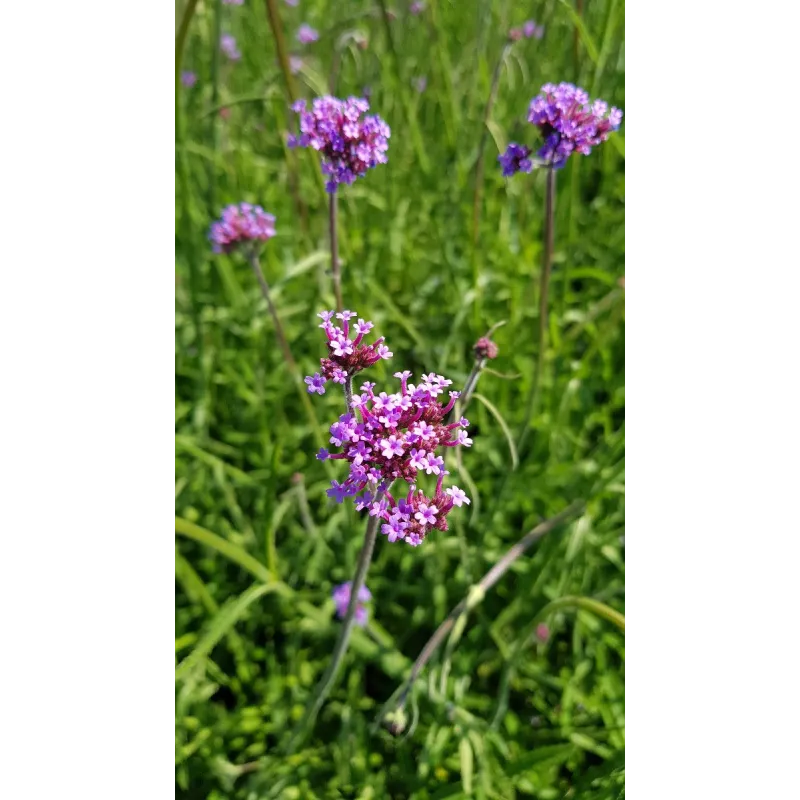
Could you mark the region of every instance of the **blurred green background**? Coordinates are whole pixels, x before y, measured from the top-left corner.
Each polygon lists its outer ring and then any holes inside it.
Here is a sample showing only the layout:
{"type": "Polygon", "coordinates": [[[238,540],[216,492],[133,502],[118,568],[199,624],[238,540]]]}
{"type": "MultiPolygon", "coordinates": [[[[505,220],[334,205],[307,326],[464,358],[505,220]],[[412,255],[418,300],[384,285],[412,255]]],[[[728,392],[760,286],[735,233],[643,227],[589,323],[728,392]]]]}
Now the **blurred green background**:
{"type": "Polygon", "coordinates": [[[624,614],[624,127],[587,157],[574,157],[558,175],[549,344],[540,401],[520,447],[537,350],[544,175],[537,172],[504,180],[496,159],[510,140],[534,144],[534,131],[525,121],[528,104],[544,82],[571,81],[624,110],[624,3],[428,0],[417,15],[403,2],[300,0],[295,7],[275,2],[288,51],[303,62],[293,79],[299,96],[368,94],[372,109],[392,127],[388,161],[339,193],[344,304],[372,321],[395,355],[365,376],[382,386],[396,370],[439,371],[461,386],[473,365],[473,342],[495,323],[499,355],[482,375],[468,412],[474,444],[450,470],[474,503],[451,514],[451,529],[414,548],[380,539],[366,582],[373,595],[368,629],[355,631],[339,680],[303,747],[288,756],[281,751],[328,662],[339,629],[329,592],[353,574],[365,523],[351,507],[332,505],[324,490],[345,468],[315,460],[321,437],[340,412],[341,398],[334,390],[307,405],[281,357],[262,295],[243,257],[210,255],[207,228],[225,204],[247,199],[277,216],[277,235],[265,247],[262,262],[293,353],[304,375],[315,372],[325,347],[315,314],[334,305],[329,269],[327,204],[313,153],[285,149],[286,133],[295,128],[264,1],[183,3],[176,5],[177,31],[188,20],[180,70],[197,74],[192,88],[176,81],[176,789],[181,798],[611,798],[624,796],[624,632],[604,617],[567,602],[549,612],[547,604],[563,597],[592,598],[624,614]],[[537,543],[501,580],[469,617],[460,638],[439,651],[414,687],[404,737],[372,725],[434,629],[499,557],[529,529],[577,499],[586,500],[586,512],[537,543]],[[507,44],[509,30],[531,18],[545,27],[544,37],[507,44]],[[232,62],[216,47],[222,33],[234,35],[242,58],[232,62]],[[319,40],[302,46],[295,34],[304,21],[319,31],[319,40]],[[496,99],[484,124],[492,78],[499,61],[496,99]],[[530,635],[540,619],[550,627],[547,642],[530,635]]]}

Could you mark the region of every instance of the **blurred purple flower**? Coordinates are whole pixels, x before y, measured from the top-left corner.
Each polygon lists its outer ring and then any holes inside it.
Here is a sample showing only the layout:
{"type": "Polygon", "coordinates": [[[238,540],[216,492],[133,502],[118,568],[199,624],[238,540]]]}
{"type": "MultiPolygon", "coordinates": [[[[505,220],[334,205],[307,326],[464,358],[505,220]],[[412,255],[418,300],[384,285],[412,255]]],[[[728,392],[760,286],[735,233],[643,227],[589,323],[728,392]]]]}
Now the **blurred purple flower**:
{"type": "Polygon", "coordinates": [[[423,11],[425,7],[425,3],[418,0],[415,0],[415,2],[412,2],[410,6],[410,12],[415,15],[419,14],[423,11]]]}
{"type": "Polygon", "coordinates": [[[298,4],[299,0],[284,0],[287,5],[292,7],[296,7],[298,4]]]}
{"type": "MultiPolygon", "coordinates": [[[[350,601],[352,582],[348,581],[335,587],[332,592],[332,596],[336,609],[336,614],[339,619],[344,619],[346,615],[348,606],[350,601]]],[[[364,604],[372,599],[372,595],[367,586],[363,584],[358,593],[358,602],[354,617],[356,623],[363,627],[367,624],[368,618],[368,612],[364,604]]]]}
{"type": "Polygon", "coordinates": [[[290,72],[293,74],[297,74],[301,70],[304,65],[303,59],[300,57],[292,54],[289,58],[290,72]]]}
{"type": "Polygon", "coordinates": [[[550,631],[548,625],[544,623],[539,623],[536,628],[536,637],[542,642],[546,642],[550,635],[550,631]]]}
{"type": "Polygon", "coordinates": [[[313,101],[311,111],[307,110],[306,101],[300,99],[291,108],[300,115],[300,136],[289,136],[289,147],[309,147],[322,153],[322,171],[327,177],[326,190],[330,193],[335,192],[339,184],[351,184],[373,167],[388,160],[386,154],[390,129],[378,115],[361,117],[369,108],[369,104],[365,99],[350,97],[344,101],[331,96],[324,96],[313,101]]]}
{"type": "Polygon", "coordinates": [[[426,76],[421,76],[416,78],[414,82],[414,87],[418,93],[424,92],[427,86],[427,80],[426,76]]]}
{"type": "Polygon", "coordinates": [[[317,31],[306,24],[302,24],[297,32],[297,39],[300,43],[307,44],[319,40],[319,35],[317,31]]]}
{"type": "Polygon", "coordinates": [[[232,5],[242,5],[244,1],[245,0],[222,0],[223,4],[232,5]]]}
{"type": "MultiPolygon", "coordinates": [[[[588,92],[570,83],[548,84],[543,86],[540,94],[531,101],[527,120],[540,130],[544,143],[537,152],[537,157],[556,169],[562,168],[572,153],[588,155],[593,147],[607,140],[610,134],[619,128],[623,113],[600,99],[590,103],[588,92]]],[[[531,172],[530,148],[512,143],[504,153],[498,157],[505,177],[519,171],[531,172]]]]}
{"type": "Polygon", "coordinates": [[[235,38],[229,34],[222,34],[220,42],[220,46],[223,52],[230,60],[235,61],[239,60],[241,57],[241,53],[239,52],[235,38]]]}
{"type": "Polygon", "coordinates": [[[196,83],[197,79],[196,73],[189,71],[184,71],[181,75],[181,81],[182,85],[189,88],[193,87],[196,83]]]}
{"type": "Polygon", "coordinates": [[[230,253],[242,244],[264,242],[271,238],[275,235],[275,217],[267,213],[259,206],[255,206],[244,202],[237,205],[230,205],[224,209],[220,219],[212,223],[209,234],[214,253],[230,253]]]}

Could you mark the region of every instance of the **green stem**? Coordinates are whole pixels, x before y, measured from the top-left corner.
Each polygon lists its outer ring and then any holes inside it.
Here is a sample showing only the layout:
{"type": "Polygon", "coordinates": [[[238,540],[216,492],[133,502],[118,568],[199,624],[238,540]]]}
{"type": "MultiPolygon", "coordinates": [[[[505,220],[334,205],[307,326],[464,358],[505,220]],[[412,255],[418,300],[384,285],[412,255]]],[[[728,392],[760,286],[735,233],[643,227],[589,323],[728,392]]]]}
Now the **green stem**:
{"type": "Polygon", "coordinates": [[[530,423],[537,409],[541,391],[541,383],[546,355],[548,327],[548,300],[554,240],[555,170],[550,166],[546,170],[545,211],[543,261],[540,279],[539,304],[539,345],[533,380],[529,394],[525,418],[517,449],[520,452],[528,434],[530,423]]]}
{"type": "MultiPolygon", "coordinates": [[[[368,569],[371,561],[377,535],[379,516],[369,516],[364,541],[351,585],[350,600],[329,665],[317,686],[304,716],[287,748],[287,753],[294,752],[302,743],[311,730],[321,707],[333,687],[349,643],[355,621],[355,615],[358,605],[358,594],[365,582],[368,569]]],[[[381,492],[375,500],[379,502],[383,496],[381,492]]]]}
{"type": "Polygon", "coordinates": [[[276,309],[272,300],[269,286],[261,268],[257,253],[253,249],[245,255],[255,274],[264,297],[267,303],[270,315],[273,321],[277,337],[284,359],[299,393],[303,405],[311,421],[315,436],[320,447],[323,447],[325,443],[316,414],[305,390],[301,374],[292,354],[276,309]]]}
{"type": "MultiPolygon", "coordinates": [[[[220,63],[220,46],[222,18],[221,0],[215,0],[214,5],[213,32],[213,52],[211,68],[212,93],[211,100],[212,107],[216,107],[219,103],[220,63]]],[[[217,167],[214,159],[210,159],[209,164],[208,206],[211,214],[216,214],[216,175],[217,167]]],[[[218,113],[209,117],[210,129],[211,149],[216,157],[219,144],[219,134],[218,113]]]]}

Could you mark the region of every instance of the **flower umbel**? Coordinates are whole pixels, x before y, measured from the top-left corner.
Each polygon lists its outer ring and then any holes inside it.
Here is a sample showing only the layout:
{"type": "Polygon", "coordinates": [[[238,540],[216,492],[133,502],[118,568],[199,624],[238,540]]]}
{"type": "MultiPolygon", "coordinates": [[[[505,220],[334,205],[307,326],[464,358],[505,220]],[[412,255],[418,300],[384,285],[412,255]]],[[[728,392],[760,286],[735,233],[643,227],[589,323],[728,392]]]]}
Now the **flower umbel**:
{"type": "MultiPolygon", "coordinates": [[[[333,588],[332,596],[336,609],[336,614],[339,619],[344,619],[350,601],[352,582],[348,581],[333,588]]],[[[368,611],[364,604],[372,599],[372,595],[366,585],[362,585],[358,593],[358,603],[356,609],[354,618],[356,623],[363,627],[367,624],[368,618],[368,611]]]]}
{"type": "Polygon", "coordinates": [[[275,217],[271,214],[267,213],[259,206],[243,202],[237,205],[230,205],[224,209],[220,219],[212,223],[209,235],[214,253],[230,253],[242,245],[249,243],[255,244],[266,241],[275,235],[275,217]]]}
{"type": "MultiPolygon", "coordinates": [[[[470,446],[473,441],[466,435],[467,420],[462,417],[458,422],[446,425],[446,419],[460,393],[447,390],[453,382],[435,373],[423,375],[418,384],[408,383],[411,372],[403,371],[394,374],[400,383],[400,391],[392,394],[385,392],[375,393],[375,383],[366,382],[352,398],[352,410],[342,415],[330,428],[330,442],[342,452],[332,452],[324,447],[317,455],[318,459],[347,460],[350,473],[344,482],[333,481],[326,494],[339,503],[351,496],[357,508],[383,520],[381,530],[391,542],[402,540],[414,546],[419,545],[431,530],[447,531],[447,516],[453,507],[469,503],[466,493],[456,486],[442,489],[445,475],[444,459],[435,452],[441,447],[470,446]],[[422,473],[438,478],[432,497],[416,487],[422,473]],[[389,490],[398,479],[407,483],[396,499],[389,490]]],[[[331,358],[321,360],[324,376],[318,373],[305,379],[310,392],[324,393],[324,380],[343,370],[348,379],[356,372],[391,354],[380,339],[372,345],[361,345],[361,339],[373,325],[360,319],[355,327],[357,335],[351,340],[350,320],[356,314],[346,311],[337,315],[344,325],[341,329],[330,324],[333,312],[321,312],[331,358]]]]}
{"type": "MultiPolygon", "coordinates": [[[[563,167],[572,153],[588,155],[593,147],[607,140],[610,134],[618,129],[623,115],[621,110],[611,107],[603,100],[590,101],[588,93],[571,83],[544,84],[541,93],[532,100],[529,108],[528,121],[539,129],[544,142],[536,154],[545,165],[558,169],[563,167]]],[[[530,172],[532,167],[529,147],[512,143],[498,159],[506,177],[518,172],[530,172]]]]}
{"type": "Polygon", "coordinates": [[[327,176],[326,191],[334,194],[339,184],[350,184],[380,163],[386,163],[388,159],[386,154],[390,132],[388,125],[377,115],[361,117],[369,108],[369,103],[363,98],[349,97],[346,101],[330,96],[324,96],[313,100],[311,111],[307,110],[306,101],[300,100],[293,105],[293,109],[300,116],[300,136],[289,136],[289,147],[310,147],[322,153],[322,172],[327,176]]]}

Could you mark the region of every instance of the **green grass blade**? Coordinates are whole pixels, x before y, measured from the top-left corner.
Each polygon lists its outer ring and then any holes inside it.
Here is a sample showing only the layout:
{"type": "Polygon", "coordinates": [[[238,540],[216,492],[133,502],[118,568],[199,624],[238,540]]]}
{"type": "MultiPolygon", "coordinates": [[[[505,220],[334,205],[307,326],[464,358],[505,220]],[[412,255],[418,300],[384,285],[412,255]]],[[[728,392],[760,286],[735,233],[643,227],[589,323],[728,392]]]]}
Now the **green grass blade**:
{"type": "Polygon", "coordinates": [[[275,590],[275,586],[258,583],[248,589],[237,598],[230,601],[223,606],[207,627],[204,633],[193,650],[176,668],[176,680],[181,678],[194,668],[200,665],[211,652],[216,645],[235,625],[251,604],[267,593],[275,590]]]}

